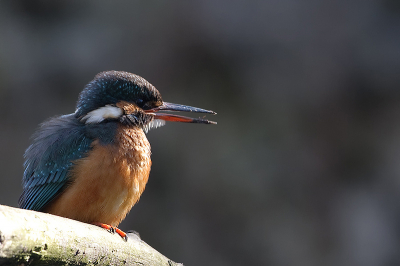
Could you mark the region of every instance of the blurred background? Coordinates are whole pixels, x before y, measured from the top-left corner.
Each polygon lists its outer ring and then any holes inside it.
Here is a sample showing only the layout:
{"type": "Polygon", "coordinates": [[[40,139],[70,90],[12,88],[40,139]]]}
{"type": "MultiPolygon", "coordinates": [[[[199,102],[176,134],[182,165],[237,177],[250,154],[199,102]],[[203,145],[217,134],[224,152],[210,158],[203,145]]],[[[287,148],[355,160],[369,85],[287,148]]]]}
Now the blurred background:
{"type": "Polygon", "coordinates": [[[16,206],[21,190],[23,153],[30,143],[30,137],[39,123],[52,116],[74,112],[78,94],[97,73],[106,70],[122,70],[138,74],[151,82],[162,93],[164,100],[214,110],[219,115],[206,117],[219,122],[217,126],[170,123],[147,134],[152,146],[153,166],[145,193],[120,227],[124,230],[134,229],[140,233],[143,240],[171,259],[189,265],[400,265],[400,2],[395,0],[275,1],[182,0],[170,1],[62,1],[0,1],[0,164],[0,204],[16,206]]]}

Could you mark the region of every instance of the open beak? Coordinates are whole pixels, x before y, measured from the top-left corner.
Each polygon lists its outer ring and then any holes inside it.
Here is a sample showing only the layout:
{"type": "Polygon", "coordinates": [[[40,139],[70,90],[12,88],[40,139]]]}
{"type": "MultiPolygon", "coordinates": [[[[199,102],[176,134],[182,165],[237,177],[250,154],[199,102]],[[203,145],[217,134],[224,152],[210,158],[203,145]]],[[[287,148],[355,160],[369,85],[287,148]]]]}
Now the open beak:
{"type": "Polygon", "coordinates": [[[216,112],[195,107],[165,102],[160,106],[152,109],[146,110],[144,111],[147,113],[151,113],[153,114],[155,119],[159,119],[167,121],[178,122],[194,123],[213,124],[218,124],[215,122],[204,119],[198,118],[193,118],[165,113],[159,113],[157,112],[161,110],[170,111],[175,111],[190,112],[203,113],[216,114],[216,112]]]}

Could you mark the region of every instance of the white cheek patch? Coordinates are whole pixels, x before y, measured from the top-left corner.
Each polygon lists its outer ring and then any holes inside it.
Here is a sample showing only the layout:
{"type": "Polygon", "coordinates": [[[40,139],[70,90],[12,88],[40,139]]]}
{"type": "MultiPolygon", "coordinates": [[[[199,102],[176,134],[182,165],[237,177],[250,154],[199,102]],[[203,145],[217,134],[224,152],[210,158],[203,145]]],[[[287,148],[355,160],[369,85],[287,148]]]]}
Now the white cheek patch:
{"type": "Polygon", "coordinates": [[[82,119],[87,124],[95,123],[99,123],[106,119],[114,118],[118,118],[123,115],[123,110],[115,106],[107,105],[106,106],[98,108],[98,109],[92,111],[85,115],[82,119]]]}

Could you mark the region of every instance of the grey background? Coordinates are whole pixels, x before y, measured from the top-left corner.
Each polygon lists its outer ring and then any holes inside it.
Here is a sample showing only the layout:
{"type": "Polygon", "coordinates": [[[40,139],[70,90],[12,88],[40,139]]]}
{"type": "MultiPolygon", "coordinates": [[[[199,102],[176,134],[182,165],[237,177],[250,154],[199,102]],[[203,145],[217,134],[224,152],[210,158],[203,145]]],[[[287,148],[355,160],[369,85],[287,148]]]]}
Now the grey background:
{"type": "Polygon", "coordinates": [[[141,75],[158,88],[166,101],[215,110],[219,115],[206,117],[218,121],[217,126],[170,123],[147,134],[152,146],[153,165],[148,186],[141,199],[121,225],[123,230],[136,229],[146,242],[173,260],[191,265],[400,265],[400,229],[400,163],[400,3],[394,0],[306,1],[285,0],[261,1],[194,0],[187,1],[0,1],[0,203],[16,207],[21,188],[23,154],[37,125],[51,116],[73,112],[79,92],[98,72],[106,70],[123,70],[141,75]]]}

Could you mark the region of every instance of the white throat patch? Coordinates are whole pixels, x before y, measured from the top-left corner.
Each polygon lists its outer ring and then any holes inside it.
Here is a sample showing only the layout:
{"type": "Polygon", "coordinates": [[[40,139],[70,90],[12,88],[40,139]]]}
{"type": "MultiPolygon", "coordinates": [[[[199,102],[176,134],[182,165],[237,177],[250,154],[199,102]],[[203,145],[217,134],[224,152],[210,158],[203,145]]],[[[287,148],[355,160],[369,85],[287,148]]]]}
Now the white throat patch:
{"type": "Polygon", "coordinates": [[[144,132],[147,133],[150,129],[155,128],[161,127],[161,126],[165,125],[165,121],[160,119],[155,119],[153,120],[143,127],[144,132]]]}
{"type": "Polygon", "coordinates": [[[111,118],[117,118],[123,115],[123,110],[118,107],[109,105],[106,105],[106,106],[98,108],[98,109],[92,111],[85,115],[82,119],[86,124],[99,123],[106,119],[111,118]]]}

